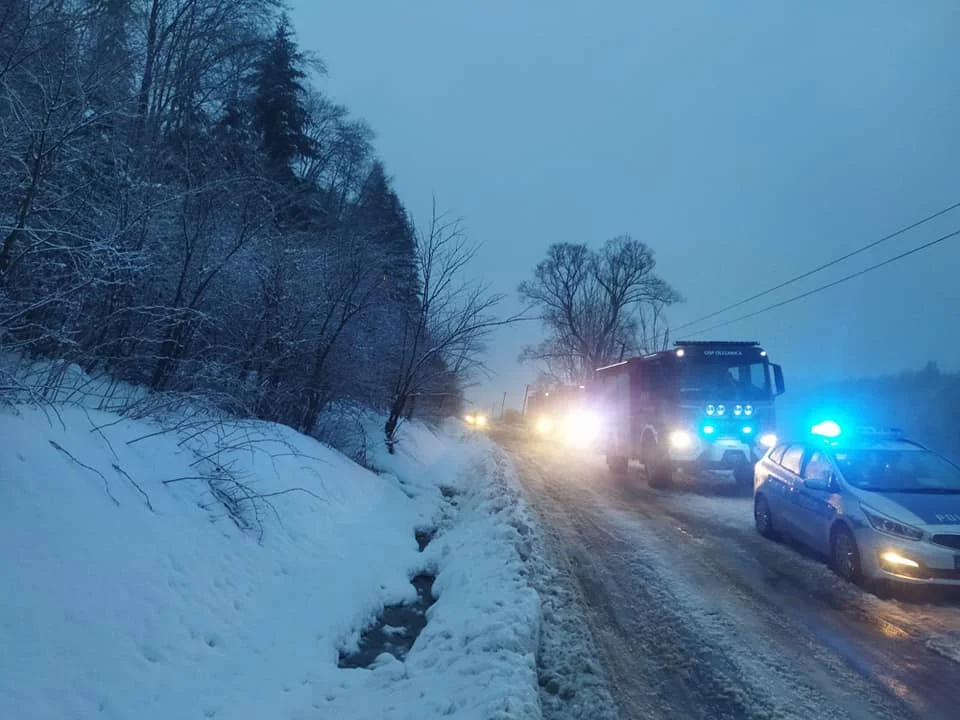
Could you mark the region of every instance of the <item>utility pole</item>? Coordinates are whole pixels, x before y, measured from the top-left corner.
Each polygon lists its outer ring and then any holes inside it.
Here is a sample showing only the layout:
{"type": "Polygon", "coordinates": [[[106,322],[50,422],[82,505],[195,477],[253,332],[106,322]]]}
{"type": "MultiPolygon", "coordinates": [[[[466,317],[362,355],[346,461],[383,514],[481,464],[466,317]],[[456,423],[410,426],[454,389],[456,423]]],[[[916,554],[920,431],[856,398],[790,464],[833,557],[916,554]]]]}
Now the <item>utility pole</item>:
{"type": "Polygon", "coordinates": [[[507,395],[507,394],[506,390],[503,394],[502,403],[501,402],[500,420],[502,421],[504,417],[505,406],[505,402],[507,395]]]}
{"type": "Polygon", "coordinates": [[[521,417],[525,417],[526,410],[528,397],[530,388],[529,384],[525,385],[525,390],[522,405],[521,413],[521,417]]]}

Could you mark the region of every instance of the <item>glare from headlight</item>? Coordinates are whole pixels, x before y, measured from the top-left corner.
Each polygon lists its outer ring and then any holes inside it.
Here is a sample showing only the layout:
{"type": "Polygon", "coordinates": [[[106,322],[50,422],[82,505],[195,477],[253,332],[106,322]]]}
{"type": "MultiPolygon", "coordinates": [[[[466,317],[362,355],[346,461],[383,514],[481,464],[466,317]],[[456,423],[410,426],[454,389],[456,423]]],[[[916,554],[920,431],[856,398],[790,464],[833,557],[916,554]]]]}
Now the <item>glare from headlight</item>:
{"type": "Polygon", "coordinates": [[[468,424],[472,424],[471,425],[475,423],[475,419],[474,415],[470,414],[469,414],[465,416],[465,420],[468,424]]]}
{"type": "Polygon", "coordinates": [[[570,414],[566,419],[564,427],[564,435],[567,442],[577,447],[585,447],[591,444],[599,434],[601,421],[598,415],[589,411],[578,411],[570,414]]]}
{"type": "Polygon", "coordinates": [[[482,415],[478,415],[476,418],[476,425],[479,427],[483,427],[487,425],[488,420],[486,416],[482,415]]]}
{"type": "Polygon", "coordinates": [[[536,432],[542,435],[549,434],[553,428],[553,422],[548,416],[542,416],[537,419],[535,426],[536,432]]]}
{"type": "Polygon", "coordinates": [[[670,433],[669,438],[671,446],[675,449],[680,450],[685,450],[691,447],[693,441],[692,436],[688,432],[681,430],[675,430],[670,433]]]}
{"type": "Polygon", "coordinates": [[[759,444],[767,448],[771,448],[777,444],[778,439],[775,433],[767,433],[760,436],[759,440],[759,444]]]}
{"type": "Polygon", "coordinates": [[[919,563],[911,559],[893,551],[887,551],[880,555],[881,560],[891,565],[913,568],[919,568],[919,563]]]}

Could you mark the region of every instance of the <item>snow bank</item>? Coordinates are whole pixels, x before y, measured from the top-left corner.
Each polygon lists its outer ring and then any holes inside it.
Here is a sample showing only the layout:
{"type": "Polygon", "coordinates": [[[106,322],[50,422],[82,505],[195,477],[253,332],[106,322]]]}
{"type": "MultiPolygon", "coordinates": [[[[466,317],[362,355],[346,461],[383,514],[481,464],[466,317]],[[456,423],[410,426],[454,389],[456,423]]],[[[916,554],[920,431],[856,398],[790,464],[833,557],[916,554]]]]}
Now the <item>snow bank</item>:
{"type": "MultiPolygon", "coordinates": [[[[436,436],[420,426],[408,426],[396,454],[376,453],[375,465],[418,482],[404,482],[405,489],[415,495],[438,491],[445,500],[435,521],[436,536],[421,555],[425,567],[435,572],[434,594],[439,598],[427,612],[428,624],[403,664],[386,655],[372,670],[338,671],[338,688],[316,702],[324,717],[377,718],[415,718],[446,717],[487,719],[540,718],[536,666],[540,611],[538,595],[527,585],[530,520],[516,486],[503,471],[502,458],[490,442],[463,434],[459,443],[442,450],[436,436]],[[422,463],[422,457],[432,457],[432,462],[422,463]]],[[[307,712],[297,718],[314,717],[307,712]]]]}
{"type": "Polygon", "coordinates": [[[75,406],[0,409],[0,539],[5,557],[0,573],[0,718],[320,718],[539,717],[535,666],[539,605],[525,578],[526,516],[515,490],[507,486],[488,444],[407,425],[396,456],[377,451],[373,460],[386,475],[364,470],[330,448],[281,426],[261,422],[197,421],[175,428],[75,406]],[[415,598],[409,579],[423,569],[435,571],[437,601],[428,612],[428,625],[403,663],[384,657],[371,669],[338,669],[338,655],[387,604],[415,598]],[[438,535],[422,554],[418,551],[414,528],[435,527],[438,535]]]}

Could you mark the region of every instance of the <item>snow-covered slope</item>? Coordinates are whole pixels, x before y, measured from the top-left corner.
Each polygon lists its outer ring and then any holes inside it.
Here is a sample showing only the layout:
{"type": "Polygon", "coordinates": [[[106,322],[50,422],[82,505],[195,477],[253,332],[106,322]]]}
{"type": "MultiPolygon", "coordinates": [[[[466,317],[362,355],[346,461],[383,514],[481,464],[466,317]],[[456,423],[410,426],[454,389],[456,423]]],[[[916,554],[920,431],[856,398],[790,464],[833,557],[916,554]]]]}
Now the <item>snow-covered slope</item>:
{"type": "Polygon", "coordinates": [[[0,588],[0,718],[230,718],[513,718],[539,716],[535,663],[540,605],[525,579],[527,517],[516,490],[496,468],[496,454],[488,443],[408,425],[397,456],[377,452],[371,460],[383,473],[366,471],[320,443],[280,426],[256,422],[224,421],[184,424],[178,429],[74,406],[52,408],[0,409],[0,588]],[[387,604],[415,597],[409,578],[425,568],[437,574],[427,626],[404,662],[383,658],[371,669],[338,669],[338,650],[357,641],[361,629],[387,604]],[[422,526],[439,528],[434,541],[421,554],[413,532],[422,526]]]}

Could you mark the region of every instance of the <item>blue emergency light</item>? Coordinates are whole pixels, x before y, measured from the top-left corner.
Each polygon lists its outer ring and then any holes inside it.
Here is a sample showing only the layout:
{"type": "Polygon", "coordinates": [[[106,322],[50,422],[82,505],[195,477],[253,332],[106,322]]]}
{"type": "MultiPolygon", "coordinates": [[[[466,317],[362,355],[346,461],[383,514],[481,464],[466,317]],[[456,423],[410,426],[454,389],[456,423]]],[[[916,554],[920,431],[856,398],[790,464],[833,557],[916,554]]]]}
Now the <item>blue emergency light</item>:
{"type": "Polygon", "coordinates": [[[835,420],[825,420],[814,425],[811,429],[811,434],[828,439],[834,439],[840,436],[843,432],[841,427],[835,420]]]}

